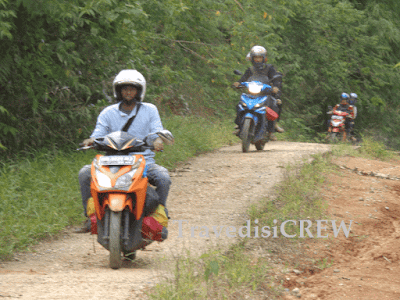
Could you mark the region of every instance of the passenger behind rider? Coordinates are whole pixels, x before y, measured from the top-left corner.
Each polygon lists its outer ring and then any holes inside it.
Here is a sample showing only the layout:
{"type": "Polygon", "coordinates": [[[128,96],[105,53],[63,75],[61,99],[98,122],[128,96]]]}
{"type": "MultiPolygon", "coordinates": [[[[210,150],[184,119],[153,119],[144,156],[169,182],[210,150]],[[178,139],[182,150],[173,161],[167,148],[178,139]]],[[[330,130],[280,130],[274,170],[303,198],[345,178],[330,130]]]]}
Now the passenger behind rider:
{"type": "MultiPolygon", "coordinates": [[[[163,149],[163,143],[156,133],[164,129],[163,128],[157,107],[150,103],[146,103],[142,102],[144,98],[146,90],[146,81],[142,74],[135,70],[122,70],[114,79],[113,84],[114,96],[118,102],[105,108],[98,117],[95,128],[90,138],[83,141],[83,145],[86,146],[93,144],[95,138],[102,137],[112,132],[120,131],[131,117],[135,115],[137,116],[127,130],[128,133],[142,140],[147,136],[146,143],[154,146],[156,152],[163,149]]],[[[167,169],[156,164],[154,158],[155,152],[148,150],[142,153],[146,160],[148,182],[155,186],[161,204],[165,207],[167,198],[169,192],[171,181],[167,169]]],[[[91,174],[91,165],[86,165],[79,171],[79,181],[81,190],[82,202],[85,216],[88,217],[86,210],[88,200],[91,196],[90,190],[91,174]]],[[[90,219],[87,219],[83,227],[76,232],[90,232],[90,219]]]]}
{"type": "Polygon", "coordinates": [[[356,139],[354,135],[355,119],[357,116],[357,108],[355,105],[357,101],[358,95],[355,93],[351,93],[350,96],[349,103],[352,107],[353,105],[354,119],[353,117],[350,121],[350,131],[351,139],[354,141],[356,141],[356,139]]]}
{"type": "MultiPolygon", "coordinates": [[[[332,113],[333,113],[337,111],[347,112],[349,114],[346,118],[345,123],[345,132],[344,139],[346,139],[346,136],[350,134],[350,123],[354,118],[354,113],[353,106],[349,104],[350,96],[346,93],[342,93],[340,97],[340,103],[335,106],[332,111],[332,113]]],[[[328,132],[332,131],[332,127],[328,127],[328,132]]]]}
{"type": "MultiPolygon", "coordinates": [[[[270,85],[273,86],[272,92],[272,96],[277,99],[276,103],[277,109],[271,108],[275,110],[280,117],[282,111],[281,90],[281,86],[282,82],[280,78],[272,82],[271,81],[276,74],[282,74],[276,71],[272,64],[267,64],[267,51],[264,47],[260,46],[253,46],[250,51],[246,58],[251,61],[252,67],[248,68],[245,73],[241,78],[239,82],[235,82],[233,85],[238,88],[240,86],[240,82],[245,82],[250,80],[257,80],[270,85]]],[[[284,132],[284,129],[278,126],[279,125],[275,122],[268,128],[269,136],[270,140],[277,140],[273,133],[276,129],[277,132],[284,132]]],[[[238,118],[234,121],[237,125],[235,134],[238,134],[240,132],[239,125],[239,120],[238,118]]]]}

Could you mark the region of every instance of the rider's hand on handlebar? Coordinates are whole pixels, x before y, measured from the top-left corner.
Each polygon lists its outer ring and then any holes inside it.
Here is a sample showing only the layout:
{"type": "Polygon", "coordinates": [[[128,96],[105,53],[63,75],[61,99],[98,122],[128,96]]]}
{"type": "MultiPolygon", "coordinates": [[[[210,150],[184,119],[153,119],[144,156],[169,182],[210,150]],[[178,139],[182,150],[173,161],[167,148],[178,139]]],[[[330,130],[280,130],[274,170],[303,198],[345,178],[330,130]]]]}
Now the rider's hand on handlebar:
{"type": "Polygon", "coordinates": [[[93,144],[94,140],[94,138],[87,138],[89,139],[85,139],[82,143],[82,146],[87,147],[87,146],[91,146],[93,144]]]}
{"type": "Polygon", "coordinates": [[[159,136],[153,143],[154,149],[155,151],[159,151],[163,150],[163,142],[161,138],[159,136]]]}
{"type": "Polygon", "coordinates": [[[272,89],[272,93],[276,94],[277,93],[279,92],[279,88],[277,87],[273,87],[272,89]]]}
{"type": "Polygon", "coordinates": [[[234,87],[238,88],[240,86],[240,82],[235,82],[233,83],[234,87]]]}

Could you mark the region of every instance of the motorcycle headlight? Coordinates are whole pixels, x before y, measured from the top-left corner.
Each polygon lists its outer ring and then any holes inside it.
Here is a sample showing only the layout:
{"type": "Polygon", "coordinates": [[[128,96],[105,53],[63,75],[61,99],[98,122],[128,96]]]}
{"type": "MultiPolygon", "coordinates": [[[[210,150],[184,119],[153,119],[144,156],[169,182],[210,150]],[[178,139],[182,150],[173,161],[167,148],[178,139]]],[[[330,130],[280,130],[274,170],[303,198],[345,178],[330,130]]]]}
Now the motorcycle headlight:
{"type": "Polygon", "coordinates": [[[262,85],[261,85],[254,83],[250,83],[248,87],[248,90],[251,95],[257,95],[261,92],[262,88],[262,85]]]}
{"type": "Polygon", "coordinates": [[[111,179],[106,175],[100,171],[98,170],[96,170],[96,176],[98,183],[101,187],[107,188],[111,188],[112,187],[111,183],[111,179]]]}
{"type": "Polygon", "coordinates": [[[121,188],[126,187],[131,185],[133,177],[137,170],[137,168],[136,168],[121,176],[116,180],[115,188],[121,188]]]}

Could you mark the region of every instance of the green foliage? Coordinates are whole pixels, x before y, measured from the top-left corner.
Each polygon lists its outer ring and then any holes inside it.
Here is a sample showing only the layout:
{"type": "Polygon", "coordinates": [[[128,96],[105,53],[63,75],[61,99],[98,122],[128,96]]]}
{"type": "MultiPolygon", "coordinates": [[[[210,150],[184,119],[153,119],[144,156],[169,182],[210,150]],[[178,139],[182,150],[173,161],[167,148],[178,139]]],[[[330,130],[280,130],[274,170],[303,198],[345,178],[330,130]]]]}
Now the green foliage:
{"type": "Polygon", "coordinates": [[[386,147],[382,142],[378,141],[371,137],[365,136],[363,136],[362,146],[360,147],[359,151],[361,156],[365,156],[370,158],[377,159],[386,160],[394,158],[394,154],[388,151],[386,147]]]}
{"type": "MultiPolygon", "coordinates": [[[[2,136],[7,136],[5,135],[10,134],[15,135],[17,131],[16,129],[6,124],[7,123],[0,122],[0,132],[2,136]]],[[[8,117],[9,118],[14,119],[4,107],[0,105],[0,115],[1,115],[3,119],[8,117]]],[[[7,148],[3,146],[0,138],[0,150],[4,150],[7,148]]]]}
{"type": "Polygon", "coordinates": [[[233,119],[234,108],[239,96],[229,85],[238,78],[232,75],[233,68],[243,70],[248,67],[244,58],[252,45],[261,44],[267,48],[269,61],[284,73],[284,120],[294,136],[301,136],[303,140],[314,140],[318,132],[325,131],[327,106],[336,104],[341,92],[356,92],[359,96],[356,126],[357,135],[376,127],[392,148],[400,145],[400,141],[392,138],[400,129],[400,124],[395,118],[400,105],[398,83],[400,79],[398,68],[393,68],[400,60],[399,6],[394,0],[383,3],[374,0],[356,1],[339,0],[271,1],[250,0],[243,3],[231,0],[215,1],[174,0],[162,1],[111,0],[85,1],[40,0],[36,1],[20,0],[16,1],[0,0],[0,105],[10,113],[2,121],[1,139],[5,147],[15,152],[33,147],[60,147],[74,143],[88,135],[93,128],[99,106],[112,92],[111,80],[120,69],[135,68],[144,74],[148,83],[146,101],[155,103],[164,115],[199,115],[233,119]],[[302,119],[301,127],[289,119],[302,119]]]}

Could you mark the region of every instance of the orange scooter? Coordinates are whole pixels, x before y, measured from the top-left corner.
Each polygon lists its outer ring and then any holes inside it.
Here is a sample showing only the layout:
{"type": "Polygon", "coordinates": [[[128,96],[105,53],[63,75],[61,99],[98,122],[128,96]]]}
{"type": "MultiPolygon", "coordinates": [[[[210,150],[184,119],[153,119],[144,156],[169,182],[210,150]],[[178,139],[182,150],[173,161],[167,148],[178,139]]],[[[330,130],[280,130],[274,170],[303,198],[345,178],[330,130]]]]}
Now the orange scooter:
{"type": "MultiPolygon", "coordinates": [[[[95,140],[92,146],[84,147],[77,150],[91,149],[90,148],[105,152],[105,155],[96,154],[91,167],[91,192],[95,209],[95,219],[92,215],[92,233],[97,233],[99,243],[110,252],[110,267],[114,269],[120,268],[122,263],[121,253],[133,259],[138,249],[143,249],[154,240],[161,241],[166,240],[168,232],[167,228],[156,221],[150,216],[155,210],[159,211],[158,195],[152,187],[148,186],[148,180],[146,174],[146,164],[144,156],[136,153],[144,152],[147,148],[154,151],[154,147],[147,146],[145,142],[123,131],[117,131],[95,140]]],[[[164,130],[157,133],[165,144],[172,144],[174,139],[170,131],[164,130]]],[[[165,207],[161,207],[162,212],[165,207]]]]}

